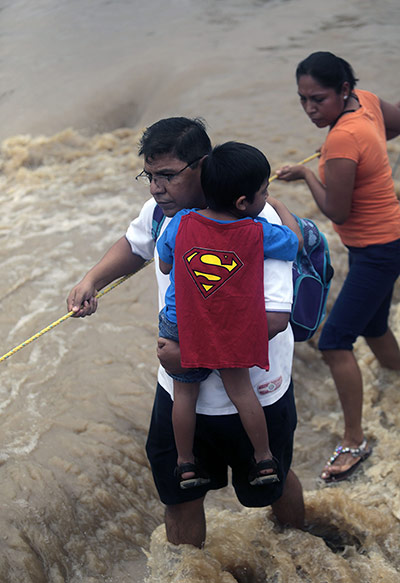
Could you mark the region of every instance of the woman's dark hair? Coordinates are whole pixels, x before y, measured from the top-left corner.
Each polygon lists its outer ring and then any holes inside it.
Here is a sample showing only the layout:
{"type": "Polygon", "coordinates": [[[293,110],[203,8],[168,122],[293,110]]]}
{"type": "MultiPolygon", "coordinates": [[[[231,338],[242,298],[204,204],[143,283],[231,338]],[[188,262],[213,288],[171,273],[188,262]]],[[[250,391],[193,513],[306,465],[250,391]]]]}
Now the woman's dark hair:
{"type": "Polygon", "coordinates": [[[211,143],[206,131],[205,123],[199,118],[190,119],[185,117],[172,117],[160,120],[149,127],[145,130],[139,144],[139,155],[144,155],[145,160],[151,159],[159,155],[169,154],[187,163],[198,160],[211,151],[211,143]]]}
{"type": "Polygon", "coordinates": [[[358,80],[355,76],[351,65],[343,59],[329,52],[321,52],[314,52],[298,64],[296,71],[296,79],[298,84],[300,76],[309,75],[315,79],[322,86],[328,88],[333,88],[339,94],[344,82],[348,81],[351,92],[354,88],[358,80]]]}
{"type": "Polygon", "coordinates": [[[255,195],[265,180],[269,178],[271,170],[268,160],[261,151],[254,147],[243,143],[231,141],[215,147],[203,162],[201,174],[201,184],[208,206],[212,209],[218,211],[228,210],[232,208],[239,197],[244,195],[249,202],[253,202],[255,195]]]}

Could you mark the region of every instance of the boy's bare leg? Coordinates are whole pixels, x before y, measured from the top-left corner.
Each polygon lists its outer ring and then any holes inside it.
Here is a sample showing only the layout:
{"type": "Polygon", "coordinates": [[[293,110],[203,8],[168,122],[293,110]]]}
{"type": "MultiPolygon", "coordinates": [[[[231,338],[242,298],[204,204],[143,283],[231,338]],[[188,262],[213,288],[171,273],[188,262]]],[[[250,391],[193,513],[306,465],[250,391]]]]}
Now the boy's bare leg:
{"type": "MultiPolygon", "coordinates": [[[[182,383],[174,379],[174,400],[172,412],[172,419],[175,439],[178,455],[177,464],[180,465],[187,462],[194,463],[193,446],[194,437],[196,422],[196,404],[199,391],[199,383],[182,383]]],[[[186,472],[182,474],[182,479],[188,479],[194,476],[194,472],[186,472]]]]}
{"type": "MultiPolygon", "coordinates": [[[[262,460],[273,458],[269,445],[268,431],[263,409],[255,394],[251,383],[248,369],[220,369],[222,381],[229,397],[237,409],[243,426],[254,448],[254,457],[257,463],[262,460]]],[[[266,471],[263,473],[270,473],[270,471],[266,471]]]]}
{"type": "Polygon", "coordinates": [[[201,548],[204,544],[206,536],[206,523],[204,509],[204,497],[191,501],[166,507],[165,516],[166,533],[168,541],[176,545],[181,544],[190,544],[196,547],[201,548]]]}
{"type": "Polygon", "coordinates": [[[300,529],[304,528],[304,524],[305,512],[302,486],[295,473],[291,470],[289,470],[284,487],[282,495],[278,500],[271,505],[274,514],[282,526],[289,526],[300,529]]]}

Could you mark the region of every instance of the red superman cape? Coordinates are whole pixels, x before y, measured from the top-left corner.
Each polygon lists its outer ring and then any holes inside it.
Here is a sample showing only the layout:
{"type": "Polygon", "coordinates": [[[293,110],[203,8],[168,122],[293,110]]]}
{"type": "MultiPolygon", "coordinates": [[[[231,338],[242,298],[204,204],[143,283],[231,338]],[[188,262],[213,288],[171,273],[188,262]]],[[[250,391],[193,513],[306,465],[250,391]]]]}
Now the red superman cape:
{"type": "Polygon", "coordinates": [[[249,219],[224,224],[208,219],[197,213],[192,212],[182,217],[177,234],[175,248],[175,284],[177,317],[182,366],[186,368],[204,367],[213,369],[228,368],[248,368],[255,366],[268,370],[268,331],[264,300],[263,269],[263,226],[249,219]]]}

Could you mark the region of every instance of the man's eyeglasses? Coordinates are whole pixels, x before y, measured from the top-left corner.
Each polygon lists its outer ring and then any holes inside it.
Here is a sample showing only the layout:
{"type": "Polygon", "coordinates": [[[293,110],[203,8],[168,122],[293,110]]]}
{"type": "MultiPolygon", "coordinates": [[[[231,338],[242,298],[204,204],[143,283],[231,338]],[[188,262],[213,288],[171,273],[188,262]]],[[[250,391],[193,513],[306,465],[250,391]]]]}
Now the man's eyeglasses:
{"type": "Polygon", "coordinates": [[[184,171],[202,158],[202,156],[189,163],[177,172],[173,173],[158,173],[152,174],[144,170],[139,174],[135,178],[135,179],[148,185],[154,181],[157,186],[163,186],[168,183],[169,183],[184,171]]]}

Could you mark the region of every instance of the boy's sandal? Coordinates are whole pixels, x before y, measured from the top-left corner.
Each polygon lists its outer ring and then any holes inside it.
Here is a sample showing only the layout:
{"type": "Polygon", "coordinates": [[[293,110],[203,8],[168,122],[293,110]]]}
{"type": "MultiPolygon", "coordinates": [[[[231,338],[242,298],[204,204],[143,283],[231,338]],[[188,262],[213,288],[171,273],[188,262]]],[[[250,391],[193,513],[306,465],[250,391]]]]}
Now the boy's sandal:
{"type": "Polygon", "coordinates": [[[325,467],[320,476],[324,483],[330,483],[344,480],[353,474],[354,471],[358,468],[360,464],[368,458],[372,452],[372,448],[368,446],[366,438],[365,437],[359,447],[343,447],[342,445],[338,445],[335,449],[332,455],[326,464],[325,467]],[[337,459],[344,454],[351,454],[353,458],[359,458],[351,467],[341,472],[335,473],[330,473],[329,470],[337,459]]]}
{"type": "Polygon", "coordinates": [[[197,461],[193,463],[188,462],[181,464],[176,467],[174,472],[175,476],[178,480],[180,488],[185,489],[196,487],[208,484],[211,481],[209,476],[201,467],[197,461]],[[194,473],[194,476],[186,479],[182,478],[182,474],[189,472],[194,473]]]}
{"type": "Polygon", "coordinates": [[[278,464],[276,458],[262,460],[256,464],[254,459],[253,465],[250,470],[249,479],[250,485],[255,486],[255,485],[259,486],[266,485],[276,482],[280,481],[277,474],[278,468],[278,464]],[[274,470],[270,473],[266,474],[261,473],[266,470],[274,470]]]}

